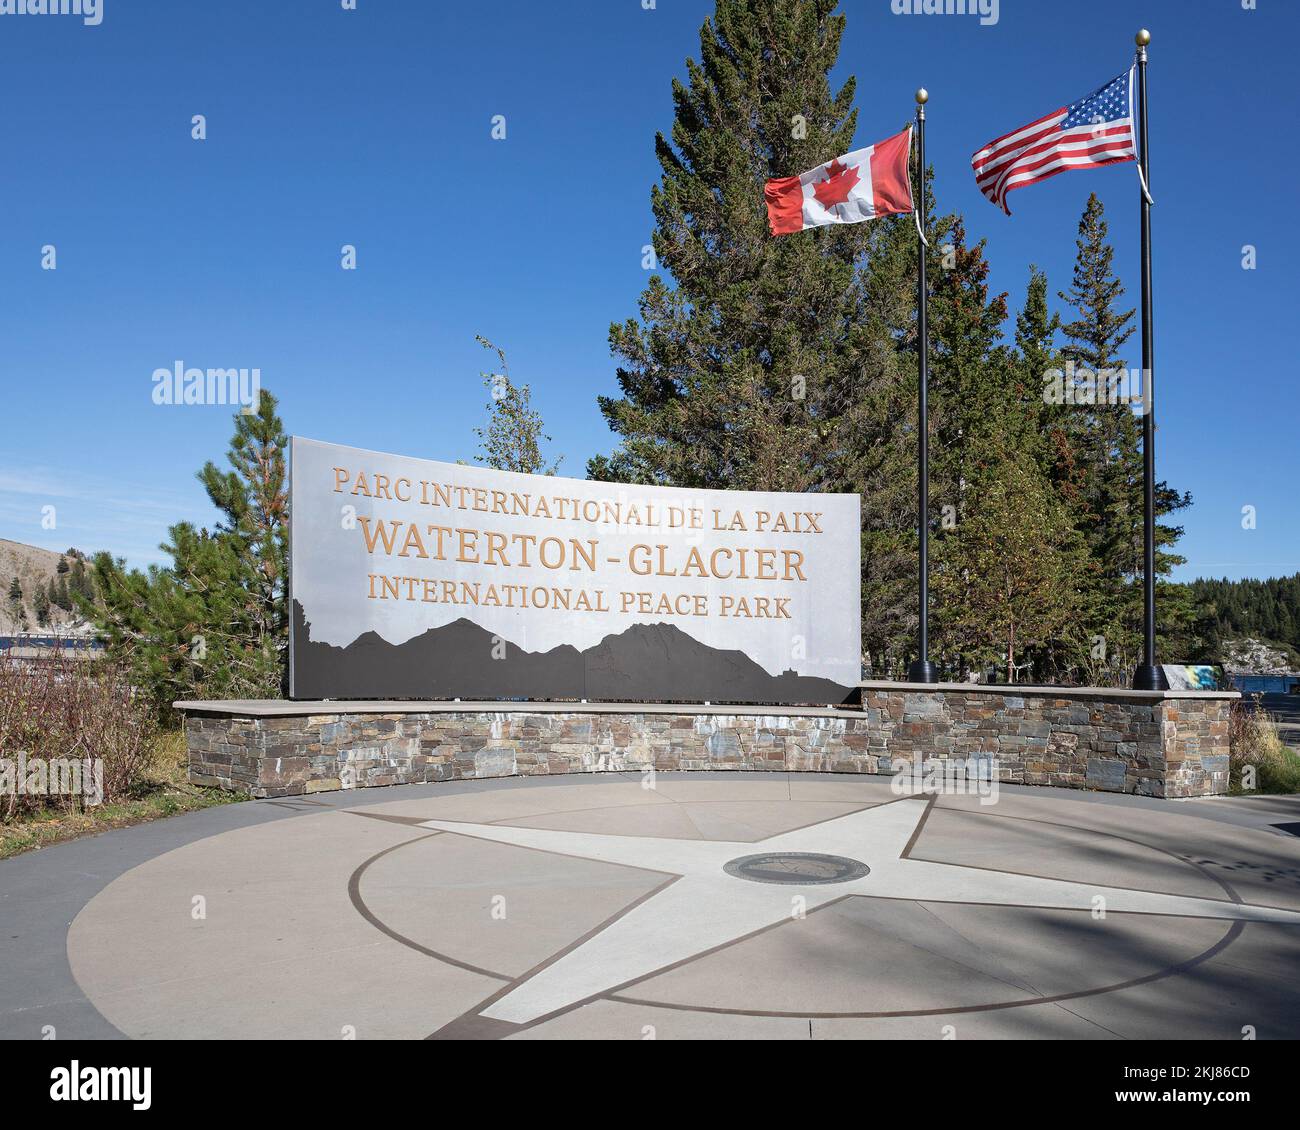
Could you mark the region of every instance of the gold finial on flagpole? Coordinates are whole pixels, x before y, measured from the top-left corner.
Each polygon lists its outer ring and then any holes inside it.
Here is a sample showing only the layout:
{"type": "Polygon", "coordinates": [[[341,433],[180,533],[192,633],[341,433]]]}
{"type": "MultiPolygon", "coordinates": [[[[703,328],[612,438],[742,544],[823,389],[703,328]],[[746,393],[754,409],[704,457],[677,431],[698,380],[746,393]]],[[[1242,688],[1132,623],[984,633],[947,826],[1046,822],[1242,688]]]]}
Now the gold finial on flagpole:
{"type": "Polygon", "coordinates": [[[1151,34],[1148,29],[1143,28],[1136,34],[1135,39],[1137,46],[1144,48],[1151,42],[1151,34]]]}
{"type": "Polygon", "coordinates": [[[916,91],[915,98],[916,102],[920,105],[925,105],[928,101],[928,92],[925,88],[921,88],[916,91]]]}

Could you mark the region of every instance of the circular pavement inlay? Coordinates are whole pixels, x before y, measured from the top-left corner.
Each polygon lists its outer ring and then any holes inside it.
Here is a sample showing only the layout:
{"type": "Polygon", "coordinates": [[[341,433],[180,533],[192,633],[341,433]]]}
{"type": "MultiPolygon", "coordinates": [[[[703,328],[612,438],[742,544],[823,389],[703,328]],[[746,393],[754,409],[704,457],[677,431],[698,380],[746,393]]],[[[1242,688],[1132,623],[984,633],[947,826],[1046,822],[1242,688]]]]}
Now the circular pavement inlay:
{"type": "Polygon", "coordinates": [[[864,863],[844,857],[815,853],[789,852],[751,854],[724,863],[724,871],[734,877],[762,883],[811,885],[847,882],[864,877],[871,871],[864,863]]]}

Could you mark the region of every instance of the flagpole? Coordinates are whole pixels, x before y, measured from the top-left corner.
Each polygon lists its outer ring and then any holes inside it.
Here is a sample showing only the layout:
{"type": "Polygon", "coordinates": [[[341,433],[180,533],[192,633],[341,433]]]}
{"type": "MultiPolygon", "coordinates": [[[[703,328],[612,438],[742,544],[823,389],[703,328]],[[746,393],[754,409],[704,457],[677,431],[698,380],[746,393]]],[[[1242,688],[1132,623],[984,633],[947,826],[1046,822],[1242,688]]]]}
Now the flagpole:
{"type": "Polygon", "coordinates": [[[1139,168],[1141,175],[1140,193],[1142,350],[1144,406],[1143,425],[1144,503],[1144,549],[1143,566],[1144,628],[1143,661],[1134,671],[1133,688],[1140,690],[1166,690],[1169,686],[1162,669],[1156,662],[1155,631],[1155,533],[1154,386],[1152,274],[1148,145],[1147,88],[1146,76],[1147,47],[1151,40],[1150,31],[1143,29],[1137,33],[1138,127],[1140,146],[1139,168]]]}
{"type": "Polygon", "coordinates": [[[918,150],[919,197],[915,204],[918,233],[918,334],[919,340],[918,461],[919,594],[918,657],[908,668],[907,681],[917,683],[938,683],[938,668],[929,661],[928,607],[929,603],[928,569],[929,561],[928,530],[929,482],[928,387],[928,348],[926,246],[923,233],[927,218],[925,141],[925,107],[929,93],[922,87],[915,94],[918,150]]]}

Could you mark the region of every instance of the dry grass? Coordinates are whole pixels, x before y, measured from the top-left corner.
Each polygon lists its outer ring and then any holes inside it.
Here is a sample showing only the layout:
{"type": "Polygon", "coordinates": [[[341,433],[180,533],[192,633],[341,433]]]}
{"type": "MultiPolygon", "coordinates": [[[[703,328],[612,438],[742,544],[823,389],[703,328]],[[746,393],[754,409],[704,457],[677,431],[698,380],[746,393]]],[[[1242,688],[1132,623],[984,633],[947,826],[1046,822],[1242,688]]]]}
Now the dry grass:
{"type": "Polygon", "coordinates": [[[1288,794],[1300,792],[1300,753],[1283,743],[1276,723],[1261,704],[1260,695],[1234,703],[1230,720],[1231,734],[1230,791],[1233,795],[1288,794]],[[1253,774],[1254,788],[1247,787],[1253,774]]]}
{"type": "Polygon", "coordinates": [[[63,841],[181,813],[246,799],[243,795],[221,789],[193,786],[187,779],[188,766],[184,733],[178,730],[158,732],[154,737],[144,769],[130,798],[74,811],[41,810],[24,813],[12,822],[0,824],[0,859],[63,841]]]}

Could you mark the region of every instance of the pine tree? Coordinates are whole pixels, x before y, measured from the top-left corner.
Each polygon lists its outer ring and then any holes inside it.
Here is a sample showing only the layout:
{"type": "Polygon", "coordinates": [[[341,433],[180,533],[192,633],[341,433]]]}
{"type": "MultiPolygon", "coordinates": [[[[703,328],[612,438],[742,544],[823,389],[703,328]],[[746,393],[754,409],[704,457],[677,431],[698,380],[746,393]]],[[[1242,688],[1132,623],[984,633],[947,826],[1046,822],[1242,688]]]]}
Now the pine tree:
{"type": "Polygon", "coordinates": [[[51,600],[53,604],[65,612],[72,612],[73,604],[65,574],[66,570],[60,572],[51,584],[51,600]]]}
{"type": "MultiPolygon", "coordinates": [[[[1064,406],[1056,417],[1062,429],[1056,480],[1075,501],[1077,527],[1085,537],[1094,566],[1093,633],[1106,641],[1107,651],[1123,666],[1131,665],[1139,649],[1142,605],[1143,481],[1139,418],[1127,403],[1114,403],[1115,376],[1127,367],[1121,353],[1134,332],[1134,310],[1117,308],[1126,290],[1113,271],[1113,249],[1107,241],[1108,229],[1100,199],[1091,194],[1079,223],[1078,250],[1071,287],[1059,296],[1072,305],[1078,316],[1061,328],[1067,340],[1061,351],[1064,360],[1074,364],[1073,383],[1076,404],[1064,406]],[[1096,403],[1088,403],[1090,380],[1096,403]]],[[[1184,560],[1168,550],[1182,533],[1181,528],[1161,523],[1157,529],[1157,575],[1163,575],[1184,560]]],[[[1190,495],[1176,493],[1163,482],[1156,484],[1157,517],[1190,506],[1190,495]]]]}
{"type": "Polygon", "coordinates": [[[74,561],[69,574],[69,590],[74,600],[80,599],[90,601],[94,600],[94,589],[92,580],[84,559],[79,556],[74,561]]]}
{"type": "Polygon", "coordinates": [[[287,493],[285,483],[285,436],[273,396],[262,390],[257,412],[235,414],[235,431],[227,457],[231,470],[223,471],[209,461],[197,475],[222,518],[212,532],[184,521],[172,527],[162,549],[173,559],[170,567],[151,566],[147,572],[126,569],[123,562],[101,552],[93,560],[94,579],[103,604],[98,609],[82,601],[83,610],[94,615],[113,652],[133,665],[138,684],[147,689],[159,711],[166,714],[173,700],[182,697],[235,698],[274,698],[282,695],[286,671],[287,493]]]}
{"type": "Polygon", "coordinates": [[[1072,528],[1070,518],[1032,456],[1011,449],[1002,460],[984,466],[971,484],[965,512],[935,573],[936,618],[945,646],[961,657],[960,667],[978,668],[992,661],[1000,666],[1008,682],[1022,681],[1019,675],[1032,666],[1035,651],[1043,651],[1072,634],[1081,597],[1078,587],[1084,559],[1082,541],[1072,528]]]}
{"type": "Polygon", "coordinates": [[[1134,310],[1120,311],[1115,306],[1125,294],[1125,288],[1113,271],[1114,250],[1107,241],[1108,225],[1104,217],[1104,206],[1094,192],[1089,197],[1078,227],[1077,255],[1071,288],[1059,296],[1077,310],[1079,317],[1062,327],[1068,342],[1062,350],[1064,357],[1097,373],[1125,365],[1121,351],[1134,332],[1134,310]]]}
{"type": "Polygon", "coordinates": [[[651,240],[659,269],[640,298],[639,315],[609,329],[621,396],[599,398],[602,414],[621,442],[615,453],[589,461],[591,478],[706,488],[852,491],[862,493],[863,642],[874,669],[883,673],[904,660],[907,637],[915,631],[915,231],[911,216],[771,236],[762,192],[767,178],[799,174],[908,123],[873,121],[871,136],[855,139],[854,78],[833,89],[829,80],[845,25],[834,0],[717,0],[716,15],[701,28],[699,60],[687,60],[687,82],[673,82],[675,119],[670,138],[655,138],[662,177],[650,196],[656,227],[651,240]]]}
{"type": "Polygon", "coordinates": [[[1027,407],[1011,374],[1007,354],[999,344],[1007,311],[1005,294],[990,296],[987,283],[990,267],[984,255],[984,241],[968,246],[962,217],[952,215],[935,230],[940,241],[930,240],[938,269],[927,273],[934,282],[929,308],[931,328],[931,476],[932,502],[946,507],[960,520],[966,487],[982,468],[1001,461],[1006,446],[1024,446],[1032,435],[1027,407]]]}
{"type": "Polygon", "coordinates": [[[1060,315],[1050,309],[1047,296],[1048,284],[1046,274],[1035,265],[1031,265],[1024,306],[1016,315],[1015,334],[1017,379],[1023,396],[1043,407],[1042,389],[1047,375],[1061,364],[1061,356],[1057,340],[1061,325],[1060,315]]]}
{"type": "Polygon", "coordinates": [[[211,461],[197,475],[222,517],[216,529],[230,538],[237,550],[245,592],[240,619],[250,626],[251,637],[246,641],[255,657],[253,680],[272,698],[281,679],[281,668],[287,663],[288,499],[285,454],[288,442],[276,410],[276,398],[263,391],[255,413],[241,412],[235,415],[236,430],[226,457],[231,469],[223,472],[211,461]]]}
{"type": "Polygon", "coordinates": [[[1201,653],[1190,658],[1210,662],[1222,661],[1221,645],[1240,638],[1259,638],[1300,650],[1300,572],[1290,577],[1233,581],[1222,579],[1198,579],[1185,586],[1170,586],[1185,588],[1195,609],[1201,653]]]}
{"type": "MultiPolygon", "coordinates": [[[[824,489],[860,494],[862,507],[862,634],[864,655],[874,677],[899,677],[914,653],[917,630],[916,567],[918,544],[916,464],[919,337],[916,304],[917,269],[916,232],[907,222],[875,221],[865,227],[875,227],[861,284],[866,297],[861,328],[865,340],[858,379],[851,387],[835,447],[827,453],[828,476],[824,489]]],[[[935,248],[939,221],[932,220],[928,237],[935,248]]]]}
{"type": "Polygon", "coordinates": [[[22,630],[25,625],[24,593],[19,577],[15,575],[8,590],[8,600],[11,620],[15,630],[22,630]]]}
{"type": "Polygon", "coordinates": [[[46,587],[38,584],[33,599],[33,608],[38,626],[47,628],[50,624],[51,603],[46,587]]]}
{"type": "Polygon", "coordinates": [[[544,434],[542,417],[531,407],[531,393],[528,384],[518,388],[511,380],[504,351],[479,334],[475,338],[484,348],[497,353],[502,372],[481,375],[492,396],[488,403],[489,424],[486,428],[474,428],[480,444],[480,453],[475,460],[495,469],[531,474],[542,473],[552,475],[558,471],[562,458],[548,467],[541,451],[541,441],[550,442],[551,436],[544,434]]]}
{"type": "Polygon", "coordinates": [[[601,397],[602,414],[622,442],[613,457],[593,460],[588,472],[594,477],[701,487],[804,490],[825,485],[827,455],[839,450],[845,415],[861,376],[868,342],[866,296],[858,261],[882,232],[880,224],[829,227],[775,239],[769,233],[762,189],[768,177],[798,174],[852,148],[857,117],[852,77],[834,92],[827,77],[837,58],[845,18],[832,14],[838,0],[717,0],[716,15],[700,31],[700,61],[687,60],[687,83],[673,82],[676,119],[670,138],[655,138],[662,179],[652,192],[654,254],[673,281],[654,273],[640,300],[639,316],[610,327],[610,348],[619,359],[620,398],[601,397]]]}

